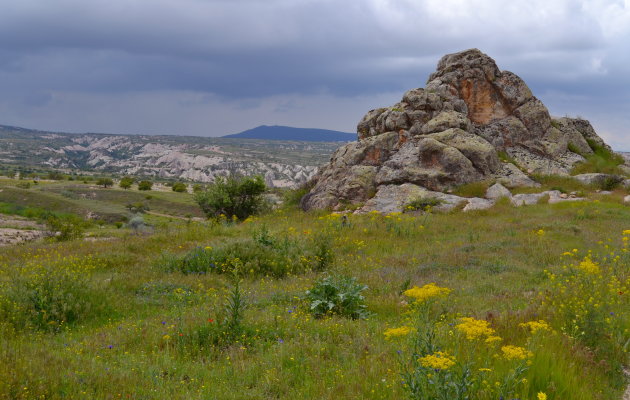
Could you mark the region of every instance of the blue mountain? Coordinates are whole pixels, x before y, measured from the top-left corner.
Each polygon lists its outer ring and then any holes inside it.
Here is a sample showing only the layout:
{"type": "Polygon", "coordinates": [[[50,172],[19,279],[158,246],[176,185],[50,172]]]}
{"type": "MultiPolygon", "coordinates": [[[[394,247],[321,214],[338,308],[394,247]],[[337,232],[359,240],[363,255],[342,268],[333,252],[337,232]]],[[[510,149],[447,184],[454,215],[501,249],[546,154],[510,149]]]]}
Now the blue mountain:
{"type": "Polygon", "coordinates": [[[329,142],[342,142],[355,141],[357,138],[357,134],[323,129],[299,128],[283,126],[269,126],[263,125],[239,133],[223,136],[225,138],[254,139],[275,140],[298,141],[329,142]]]}

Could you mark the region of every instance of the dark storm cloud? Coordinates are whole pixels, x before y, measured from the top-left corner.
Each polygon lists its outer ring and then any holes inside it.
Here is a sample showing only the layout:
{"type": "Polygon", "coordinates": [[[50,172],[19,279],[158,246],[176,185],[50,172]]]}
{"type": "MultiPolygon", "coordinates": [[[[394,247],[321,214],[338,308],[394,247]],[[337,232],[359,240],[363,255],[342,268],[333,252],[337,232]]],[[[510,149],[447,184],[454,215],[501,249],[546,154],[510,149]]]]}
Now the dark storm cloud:
{"type": "Polygon", "coordinates": [[[605,108],[629,103],[630,74],[624,73],[630,60],[628,48],[630,17],[628,1],[558,1],[551,4],[542,0],[519,1],[413,0],[268,0],[264,1],[68,0],[0,0],[0,112],[9,119],[1,122],[46,128],[128,131],[134,124],[116,102],[142,114],[151,109],[170,111],[171,120],[145,116],[149,132],[182,125],[182,120],[198,122],[186,125],[190,133],[206,133],[204,116],[210,114],[217,129],[230,132],[264,123],[296,121],[299,126],[311,122],[313,109],[328,110],[320,119],[330,128],[352,130],[358,116],[340,106],[374,107],[388,104],[372,104],[377,99],[400,97],[405,89],[423,86],[441,55],[475,46],[494,57],[501,68],[510,70],[522,76],[538,96],[563,113],[571,99],[591,99],[600,116],[606,114],[605,108]],[[118,125],[104,124],[103,108],[119,114],[118,125]],[[231,116],[246,109],[253,111],[237,121],[231,116]],[[338,101],[339,111],[327,105],[338,101]],[[326,101],[319,107],[314,101],[326,101]]]}

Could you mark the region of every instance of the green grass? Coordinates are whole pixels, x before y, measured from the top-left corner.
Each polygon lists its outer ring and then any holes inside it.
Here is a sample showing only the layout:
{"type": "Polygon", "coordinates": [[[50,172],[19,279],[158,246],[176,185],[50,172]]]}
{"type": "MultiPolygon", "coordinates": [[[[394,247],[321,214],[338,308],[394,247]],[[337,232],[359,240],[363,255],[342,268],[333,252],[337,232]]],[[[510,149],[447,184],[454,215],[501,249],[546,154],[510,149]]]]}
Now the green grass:
{"type": "Polygon", "coordinates": [[[625,161],[623,157],[603,147],[592,141],[588,141],[589,145],[593,149],[593,154],[587,155],[585,156],[586,160],[577,164],[572,170],[570,174],[574,175],[586,173],[601,173],[623,175],[623,173],[619,168],[625,161]]]}
{"type": "MultiPolygon", "coordinates": [[[[175,221],[160,225],[152,235],[134,235],[122,229],[111,241],[93,242],[38,243],[4,248],[0,256],[0,293],[12,288],[12,276],[19,273],[19,266],[50,254],[82,260],[92,257],[94,267],[82,279],[78,296],[99,301],[102,307],[83,307],[80,316],[54,332],[0,319],[0,398],[181,399],[399,399],[406,397],[396,350],[408,351],[405,342],[385,341],[383,331],[406,323],[405,287],[433,282],[453,289],[447,301],[447,319],[460,315],[488,319],[504,340],[521,345],[526,339],[515,323],[539,318],[538,293],[554,289],[544,269],[560,274],[566,262],[561,253],[577,248],[580,255],[603,246],[621,247],[620,232],[630,228],[630,209],[615,199],[602,198],[599,202],[582,202],[514,208],[504,203],[485,211],[417,216],[351,216],[344,226],[339,217],[284,209],[243,224],[231,225],[175,221]],[[300,271],[282,278],[255,274],[245,277],[241,285],[247,304],[243,318],[247,336],[227,346],[214,346],[211,339],[212,325],[222,317],[230,280],[225,274],[186,274],[161,268],[158,262],[164,252],[182,257],[196,247],[220,248],[254,237],[266,226],[271,236],[305,239],[322,233],[331,239],[335,262],[323,271],[300,271]],[[314,319],[303,294],[318,280],[330,274],[356,277],[358,283],[369,286],[363,293],[370,316],[366,321],[337,317],[314,319]]],[[[558,333],[542,340],[527,374],[526,398],[534,398],[537,391],[546,391],[550,400],[620,399],[624,384],[617,354],[604,347],[592,347],[558,333]]]]}
{"type": "Polygon", "coordinates": [[[164,215],[178,218],[203,217],[203,213],[195,203],[192,196],[187,193],[163,192],[154,191],[142,192],[135,190],[125,190],[117,188],[102,189],[74,182],[61,182],[33,185],[28,189],[15,187],[16,180],[9,180],[7,185],[0,185],[0,202],[13,204],[60,213],[70,213],[80,215],[84,217],[90,213],[96,214],[97,218],[110,222],[120,221],[128,218],[130,214],[126,205],[140,202],[149,207],[150,211],[158,216],[149,217],[156,221],[165,221],[164,215]]]}

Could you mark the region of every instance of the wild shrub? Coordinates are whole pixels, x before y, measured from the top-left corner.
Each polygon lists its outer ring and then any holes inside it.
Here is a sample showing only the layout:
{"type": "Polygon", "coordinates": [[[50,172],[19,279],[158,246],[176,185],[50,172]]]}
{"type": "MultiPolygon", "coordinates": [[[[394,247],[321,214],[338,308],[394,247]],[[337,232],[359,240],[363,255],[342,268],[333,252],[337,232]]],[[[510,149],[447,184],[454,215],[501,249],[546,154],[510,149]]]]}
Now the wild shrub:
{"type": "Polygon", "coordinates": [[[313,187],[312,183],[307,182],[301,185],[295,189],[286,190],[283,194],[283,198],[285,206],[290,207],[299,207],[302,199],[306,194],[308,194],[313,187]]]}
{"type": "Polygon", "coordinates": [[[122,178],[121,178],[118,186],[124,189],[130,189],[135,180],[132,178],[127,176],[122,178]]]}
{"type": "Polygon", "coordinates": [[[196,194],[194,198],[208,218],[218,218],[222,215],[230,219],[234,217],[240,220],[244,220],[248,217],[257,213],[262,209],[264,203],[262,195],[266,191],[266,187],[262,177],[258,176],[254,177],[231,177],[217,177],[214,183],[208,186],[207,190],[196,194]]]}
{"type": "Polygon", "coordinates": [[[76,215],[70,214],[61,215],[59,214],[51,214],[46,217],[45,222],[54,239],[58,241],[63,241],[70,240],[82,237],[84,231],[88,224],[88,223],[76,215]]]}
{"type": "Polygon", "coordinates": [[[329,267],[334,261],[334,256],[331,239],[319,235],[299,239],[286,236],[273,236],[264,228],[255,233],[252,238],[235,240],[226,243],[215,247],[196,247],[182,256],[163,255],[156,265],[160,268],[172,272],[180,272],[185,274],[224,273],[233,273],[236,269],[240,275],[260,275],[280,278],[290,274],[297,274],[309,271],[320,271],[329,267]]]}
{"type": "Polygon", "coordinates": [[[182,193],[187,191],[187,185],[183,182],[174,182],[172,186],[172,191],[182,193]]]}
{"type": "Polygon", "coordinates": [[[355,278],[340,276],[329,276],[315,282],[312,288],[307,291],[305,297],[309,305],[309,310],[317,319],[329,315],[337,315],[348,318],[355,319],[364,319],[368,318],[370,314],[367,310],[362,292],[369,288],[365,285],[359,284],[355,278]]]}
{"type": "Polygon", "coordinates": [[[153,184],[151,181],[143,180],[138,183],[138,190],[145,191],[150,191],[152,188],[153,184]]]}
{"type": "Polygon", "coordinates": [[[256,341],[264,338],[262,330],[253,328],[244,322],[244,314],[247,307],[247,301],[241,286],[240,275],[236,269],[230,279],[230,288],[225,297],[223,307],[215,318],[208,318],[207,322],[177,336],[175,343],[179,350],[189,353],[197,353],[206,354],[209,350],[226,348],[233,345],[246,346],[252,345],[256,341]]]}
{"type": "Polygon", "coordinates": [[[104,303],[104,298],[99,292],[91,287],[90,279],[92,272],[96,267],[95,261],[91,257],[81,258],[63,258],[59,256],[55,258],[39,259],[27,262],[17,268],[12,268],[2,272],[4,279],[0,279],[0,314],[4,320],[9,321],[18,329],[28,328],[45,331],[58,331],[68,325],[85,320],[96,313],[104,303]]]}

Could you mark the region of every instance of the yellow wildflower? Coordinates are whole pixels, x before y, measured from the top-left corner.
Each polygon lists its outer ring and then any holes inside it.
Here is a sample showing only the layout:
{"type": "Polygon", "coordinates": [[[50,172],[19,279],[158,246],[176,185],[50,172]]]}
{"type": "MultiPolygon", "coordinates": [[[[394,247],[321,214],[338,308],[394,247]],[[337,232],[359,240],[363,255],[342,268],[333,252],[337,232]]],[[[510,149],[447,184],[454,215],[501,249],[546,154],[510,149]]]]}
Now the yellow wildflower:
{"type": "Polygon", "coordinates": [[[515,359],[522,360],[533,357],[533,353],[525,349],[526,348],[510,345],[508,345],[501,348],[504,357],[508,360],[513,360],[515,359]]]}
{"type": "Polygon", "coordinates": [[[393,328],[387,329],[384,333],[386,339],[390,339],[392,338],[405,336],[412,332],[413,332],[417,329],[406,326],[401,326],[403,327],[393,328]]]}
{"type": "Polygon", "coordinates": [[[164,335],[162,339],[166,341],[170,340],[171,337],[168,335],[164,335]]]}
{"type": "Polygon", "coordinates": [[[630,235],[630,230],[625,230],[621,233],[623,233],[623,235],[630,235]]]}
{"type": "Polygon", "coordinates": [[[492,337],[495,332],[494,329],[490,328],[488,321],[483,320],[479,320],[469,317],[461,318],[461,323],[455,326],[458,330],[465,334],[468,340],[475,340],[479,339],[492,337]]]}
{"type": "Polygon", "coordinates": [[[542,320],[538,320],[540,321],[532,321],[524,323],[519,324],[519,327],[527,328],[528,329],[534,334],[541,330],[545,330],[547,331],[551,330],[550,326],[544,321],[542,320]]]}
{"type": "Polygon", "coordinates": [[[598,265],[589,258],[591,257],[585,257],[583,261],[577,266],[578,268],[579,269],[586,273],[592,274],[596,274],[600,272],[600,269],[598,265]]]}
{"type": "Polygon", "coordinates": [[[447,353],[445,352],[438,352],[419,358],[421,365],[425,367],[434,369],[445,370],[456,364],[455,363],[455,358],[447,353]]]}
{"type": "Polygon", "coordinates": [[[547,395],[543,392],[539,392],[537,395],[537,400],[547,400],[547,395]]]}
{"type": "Polygon", "coordinates": [[[444,296],[448,295],[451,291],[451,289],[437,286],[435,283],[430,283],[420,288],[416,286],[403,292],[405,296],[413,298],[418,302],[422,302],[434,297],[444,296]]]}
{"type": "Polygon", "coordinates": [[[485,339],[485,343],[490,344],[501,341],[502,339],[501,337],[497,336],[489,336],[489,337],[485,339]]]}

